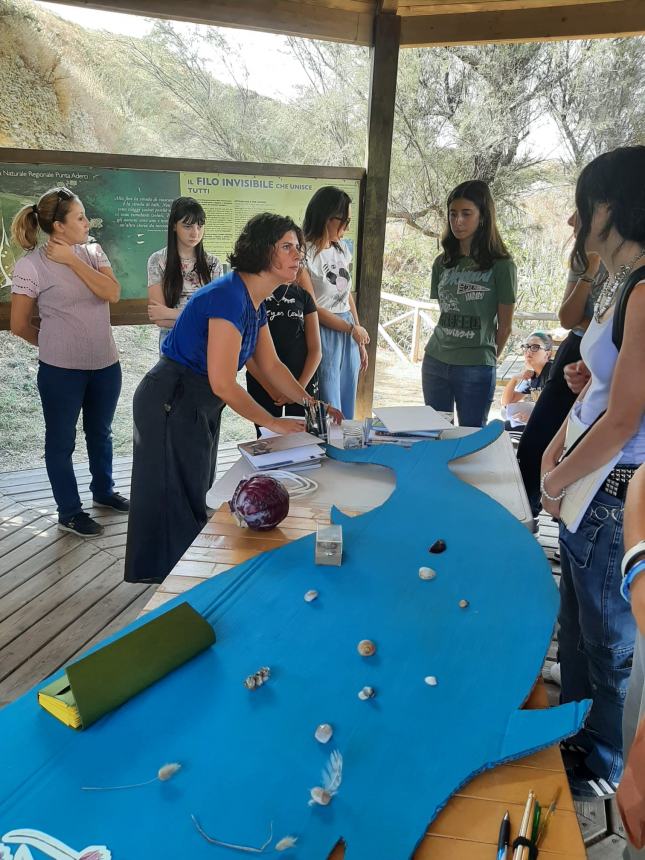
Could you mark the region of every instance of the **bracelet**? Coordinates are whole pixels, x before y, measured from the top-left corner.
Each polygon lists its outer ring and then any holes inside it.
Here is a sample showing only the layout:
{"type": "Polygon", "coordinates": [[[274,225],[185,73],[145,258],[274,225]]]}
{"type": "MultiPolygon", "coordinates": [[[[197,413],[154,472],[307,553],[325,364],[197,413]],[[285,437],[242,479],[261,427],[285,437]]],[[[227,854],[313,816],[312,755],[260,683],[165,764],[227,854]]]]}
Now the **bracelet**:
{"type": "Polygon", "coordinates": [[[352,335],[355,327],[355,323],[352,321],[353,322],[349,323],[350,327],[348,334],[352,335]]]}
{"type": "Polygon", "coordinates": [[[630,603],[631,597],[631,586],[633,582],[637,577],[645,572],[645,558],[635,563],[624,577],[620,588],[621,594],[626,601],[630,603]]]}
{"type": "Polygon", "coordinates": [[[542,496],[548,500],[554,502],[559,501],[563,499],[566,493],[566,488],[563,488],[561,492],[558,496],[552,496],[546,491],[545,487],[545,483],[546,479],[550,476],[551,472],[547,471],[541,476],[540,487],[540,491],[542,496]]]}
{"type": "Polygon", "coordinates": [[[621,573],[624,578],[627,574],[627,569],[631,562],[635,561],[637,556],[645,555],[645,540],[641,540],[625,552],[621,565],[621,573]]]}
{"type": "Polygon", "coordinates": [[[578,277],[578,281],[582,281],[586,283],[593,284],[595,280],[595,278],[584,274],[578,277]]]}

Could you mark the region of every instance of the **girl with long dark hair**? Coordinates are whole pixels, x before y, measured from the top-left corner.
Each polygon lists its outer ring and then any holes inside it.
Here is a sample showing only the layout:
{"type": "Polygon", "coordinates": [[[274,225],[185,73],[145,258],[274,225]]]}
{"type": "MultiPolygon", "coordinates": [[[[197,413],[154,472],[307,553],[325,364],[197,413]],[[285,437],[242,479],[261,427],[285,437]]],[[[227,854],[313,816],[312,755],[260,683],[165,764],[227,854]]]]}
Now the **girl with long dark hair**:
{"type": "Polygon", "coordinates": [[[148,312],[150,320],[161,329],[159,339],[160,350],[165,338],[190,297],[196,290],[219,277],[222,272],[222,265],[217,257],[206,252],[203,246],[203,239],[206,216],[203,208],[194,198],[180,197],[172,202],[168,223],[167,246],[151,254],[147,264],[149,305],[148,312]]]}
{"type": "Polygon", "coordinates": [[[321,398],[340,409],[346,418],[353,418],[359,371],[367,368],[367,353],[365,347],[369,340],[368,332],[360,325],[357,310],[351,291],[351,252],[343,237],[351,221],[350,198],[344,191],[333,186],[325,186],[316,192],[307,206],[303,224],[305,244],[305,264],[299,276],[299,282],[315,299],[319,317],[322,358],[318,370],[321,398]]]}
{"type": "MultiPolygon", "coordinates": [[[[237,372],[245,365],[255,378],[268,379],[274,391],[293,402],[316,402],[278,358],[268,328],[264,301],[278,285],[293,282],[299,272],[302,254],[298,226],[289,218],[265,212],[252,218],[243,229],[229,258],[232,271],[193,294],[162,346],[162,358],[140,383],[133,398],[134,438],[131,502],[125,562],[125,581],[162,582],[207,522],[206,495],[214,476],[216,449],[215,441],[224,404],[252,422],[282,435],[305,430],[305,420],[272,416],[237,383],[237,372]]],[[[331,418],[340,420],[340,414],[331,408],[331,418]]]]}
{"type": "Polygon", "coordinates": [[[103,527],[83,510],[72,462],[78,418],[81,412],[92,479],[90,486],[95,507],[105,507],[126,513],[129,507],[127,499],[115,492],[112,476],[112,422],[121,388],[121,368],[111,328],[109,304],[119,300],[120,287],[107,257],[98,243],[88,243],[89,223],[81,200],[68,188],[58,187],[45,192],[36,203],[23,207],[13,219],[12,237],[27,253],[17,261],[12,280],[11,332],[39,349],[39,363],[37,380],[45,424],[45,463],[58,511],[58,529],[84,537],[94,537],[103,533],[103,527]],[[48,238],[44,245],[38,246],[39,230],[48,238]],[[37,309],[41,327],[37,328],[31,322],[37,309]]]}
{"type": "Polygon", "coordinates": [[[570,761],[570,782],[576,797],[612,795],[623,769],[621,725],[625,696],[631,669],[635,632],[634,620],[620,592],[624,501],[629,481],[645,457],[645,339],[645,145],[618,149],[597,157],[582,170],[576,186],[576,237],[572,259],[586,267],[591,252],[599,255],[609,275],[596,302],[593,317],[581,341],[581,355],[592,376],[565,421],[543,455],[541,484],[543,508],[559,519],[561,502],[576,482],[599,471],[589,492],[599,487],[574,531],[560,523],[561,580],[560,584],[559,645],[562,701],[594,699],[585,727],[574,740],[583,753],[578,761],[570,761]],[[632,271],[643,275],[629,296],[625,309],[622,342],[619,352],[613,340],[613,318],[617,298],[632,271]],[[562,458],[569,429],[569,442],[585,428],[585,432],[567,456],[562,458]]]}
{"type": "Polygon", "coordinates": [[[450,194],[447,201],[447,221],[442,240],[444,252],[433,262],[430,297],[439,301],[440,317],[426,347],[422,368],[422,381],[425,403],[440,411],[452,413],[455,406],[460,425],[480,427],[485,425],[494,394],[497,360],[511,332],[516,290],[516,268],[497,229],[494,202],[487,184],[479,179],[460,183],[450,194]]]}

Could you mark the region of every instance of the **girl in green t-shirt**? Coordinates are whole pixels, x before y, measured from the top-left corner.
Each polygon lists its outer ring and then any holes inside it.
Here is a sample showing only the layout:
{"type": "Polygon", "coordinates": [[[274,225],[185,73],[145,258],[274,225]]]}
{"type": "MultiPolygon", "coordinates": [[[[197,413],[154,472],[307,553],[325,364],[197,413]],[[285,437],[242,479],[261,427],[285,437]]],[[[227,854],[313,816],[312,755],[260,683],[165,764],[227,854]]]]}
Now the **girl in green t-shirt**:
{"type": "Polygon", "coordinates": [[[447,222],[442,241],[444,251],[435,261],[432,268],[431,297],[440,303],[440,318],[426,347],[422,368],[422,381],[425,403],[440,411],[453,412],[455,404],[459,425],[478,427],[485,426],[494,394],[497,359],[510,335],[516,294],[516,267],[497,230],[494,202],[487,184],[479,179],[460,183],[450,194],[447,201],[447,222]]]}

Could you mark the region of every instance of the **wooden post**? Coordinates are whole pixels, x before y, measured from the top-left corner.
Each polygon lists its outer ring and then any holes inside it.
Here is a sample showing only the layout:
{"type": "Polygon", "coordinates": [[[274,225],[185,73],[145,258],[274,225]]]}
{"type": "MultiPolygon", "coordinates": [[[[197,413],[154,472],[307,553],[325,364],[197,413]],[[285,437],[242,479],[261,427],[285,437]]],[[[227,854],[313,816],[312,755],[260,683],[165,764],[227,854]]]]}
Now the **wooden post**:
{"type": "Polygon", "coordinates": [[[415,363],[418,359],[420,332],[420,311],[418,307],[415,307],[414,312],[412,334],[412,342],[410,354],[410,362],[415,363]]]}
{"type": "Polygon", "coordinates": [[[371,71],[369,105],[367,156],[367,168],[360,248],[358,297],[358,310],[361,323],[369,333],[371,341],[368,347],[369,365],[367,372],[359,377],[356,418],[371,415],[378,330],[389,182],[400,34],[400,18],[393,14],[379,14],[375,19],[374,44],[371,50],[371,71]]]}

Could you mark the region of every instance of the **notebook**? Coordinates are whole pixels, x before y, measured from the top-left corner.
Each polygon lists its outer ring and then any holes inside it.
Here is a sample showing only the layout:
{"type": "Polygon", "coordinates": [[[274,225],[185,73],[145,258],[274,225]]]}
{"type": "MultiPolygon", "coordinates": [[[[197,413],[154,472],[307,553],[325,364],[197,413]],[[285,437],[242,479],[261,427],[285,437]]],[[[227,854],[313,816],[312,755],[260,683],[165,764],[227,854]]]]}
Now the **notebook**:
{"type": "Polygon", "coordinates": [[[215,641],[215,634],[210,624],[186,602],[168,611],[66,667],[64,674],[38,691],[38,701],[41,706],[64,724],[76,729],[84,729],[105,715],[211,646],[215,641]]]}

